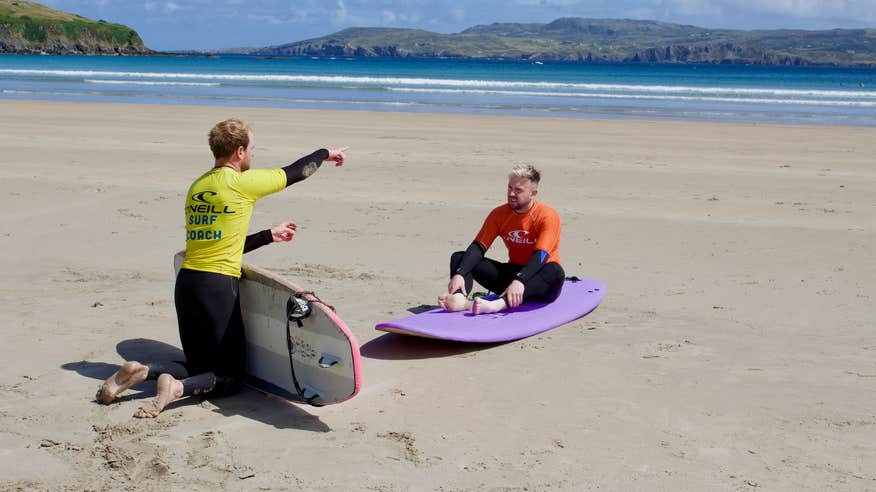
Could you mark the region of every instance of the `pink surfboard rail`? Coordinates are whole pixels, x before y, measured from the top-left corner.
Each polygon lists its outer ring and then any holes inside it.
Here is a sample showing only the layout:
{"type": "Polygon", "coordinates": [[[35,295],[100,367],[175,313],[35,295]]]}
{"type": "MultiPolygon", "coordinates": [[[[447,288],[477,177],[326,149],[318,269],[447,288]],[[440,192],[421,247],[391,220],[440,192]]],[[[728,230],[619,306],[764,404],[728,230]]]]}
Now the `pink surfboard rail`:
{"type": "MultiPolygon", "coordinates": [[[[250,264],[244,263],[242,267],[244,273],[242,278],[247,280],[255,274],[278,285],[299,293],[303,293],[303,297],[310,303],[311,309],[317,309],[330,320],[334,328],[340,331],[349,343],[349,361],[352,371],[353,385],[346,397],[335,397],[331,399],[320,398],[318,406],[341,403],[354,397],[359,392],[362,382],[361,356],[358,341],[350,329],[331,307],[312,293],[303,289],[287,279],[262,268],[250,264]]],[[[261,381],[252,385],[257,389],[269,391],[261,381]]],[[[309,400],[308,403],[315,404],[309,400]]],[[[325,330],[325,327],[319,329],[325,330]]]]}

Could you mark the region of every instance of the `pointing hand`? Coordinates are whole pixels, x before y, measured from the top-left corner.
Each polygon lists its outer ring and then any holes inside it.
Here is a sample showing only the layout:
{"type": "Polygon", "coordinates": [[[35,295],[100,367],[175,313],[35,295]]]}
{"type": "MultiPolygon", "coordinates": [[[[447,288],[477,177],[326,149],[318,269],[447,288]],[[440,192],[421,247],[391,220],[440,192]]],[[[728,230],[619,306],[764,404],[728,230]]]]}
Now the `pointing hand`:
{"type": "Polygon", "coordinates": [[[342,166],[345,161],[345,152],[350,148],[347,146],[335,149],[327,149],[329,154],[328,158],[326,160],[334,161],[336,164],[336,166],[342,166]]]}

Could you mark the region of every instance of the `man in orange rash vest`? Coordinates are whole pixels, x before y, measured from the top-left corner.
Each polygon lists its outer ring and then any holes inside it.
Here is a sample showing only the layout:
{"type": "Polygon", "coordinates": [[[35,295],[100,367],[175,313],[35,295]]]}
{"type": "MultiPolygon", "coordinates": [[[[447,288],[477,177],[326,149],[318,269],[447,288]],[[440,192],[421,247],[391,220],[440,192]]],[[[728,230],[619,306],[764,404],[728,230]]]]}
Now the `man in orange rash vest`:
{"type": "Polygon", "coordinates": [[[497,207],[488,215],[475,239],[466,250],[453,253],[450,264],[451,276],[446,293],[438,296],[438,304],[447,311],[471,310],[474,314],[493,313],[516,307],[525,302],[552,302],[559,296],[565,279],[565,273],[560,263],[559,250],[561,231],[561,222],[557,211],[536,199],[541,173],[530,164],[514,167],[509,174],[506,203],[497,207]],[[506,264],[484,257],[496,237],[500,237],[508,248],[509,259],[506,264]],[[493,292],[501,292],[499,298],[490,301],[479,298],[469,302],[468,297],[473,280],[493,292]]]}

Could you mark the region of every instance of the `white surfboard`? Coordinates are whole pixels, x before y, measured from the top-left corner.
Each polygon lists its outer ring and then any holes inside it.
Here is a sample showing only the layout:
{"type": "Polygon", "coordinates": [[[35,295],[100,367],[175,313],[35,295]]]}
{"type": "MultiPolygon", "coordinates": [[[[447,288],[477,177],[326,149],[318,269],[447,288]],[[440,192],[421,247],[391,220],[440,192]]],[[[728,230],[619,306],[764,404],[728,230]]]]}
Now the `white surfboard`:
{"type": "MultiPolygon", "coordinates": [[[[343,402],[356,395],[361,385],[361,373],[359,345],[350,330],[331,308],[316,297],[287,280],[263,269],[243,263],[240,281],[240,302],[245,331],[247,384],[258,390],[294,402],[304,402],[317,406],[343,402]],[[302,317],[302,309],[310,312],[302,317]]],[[[186,252],[182,251],[174,256],[175,273],[179,271],[186,252]]]]}

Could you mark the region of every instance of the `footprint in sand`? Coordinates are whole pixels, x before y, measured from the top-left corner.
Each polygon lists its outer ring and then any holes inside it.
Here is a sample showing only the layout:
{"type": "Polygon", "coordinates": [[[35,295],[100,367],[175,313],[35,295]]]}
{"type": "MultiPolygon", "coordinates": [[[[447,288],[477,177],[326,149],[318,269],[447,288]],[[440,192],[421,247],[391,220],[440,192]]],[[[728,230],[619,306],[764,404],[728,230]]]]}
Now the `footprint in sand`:
{"type": "Polygon", "coordinates": [[[415,438],[409,433],[405,432],[389,431],[389,432],[378,434],[377,437],[390,440],[399,443],[403,446],[404,452],[403,457],[405,460],[415,464],[419,464],[422,462],[419,451],[415,445],[415,438]]]}

